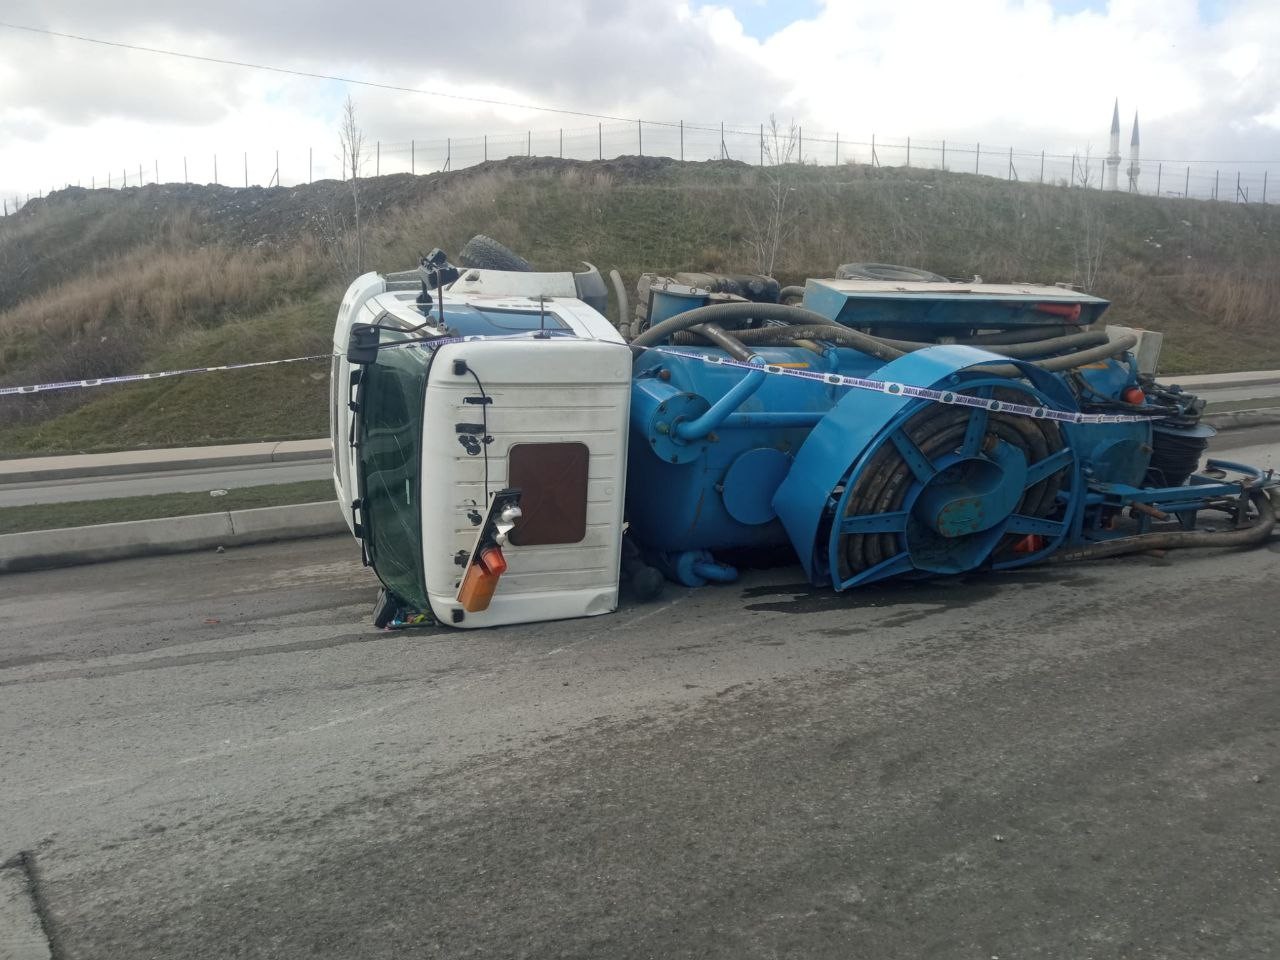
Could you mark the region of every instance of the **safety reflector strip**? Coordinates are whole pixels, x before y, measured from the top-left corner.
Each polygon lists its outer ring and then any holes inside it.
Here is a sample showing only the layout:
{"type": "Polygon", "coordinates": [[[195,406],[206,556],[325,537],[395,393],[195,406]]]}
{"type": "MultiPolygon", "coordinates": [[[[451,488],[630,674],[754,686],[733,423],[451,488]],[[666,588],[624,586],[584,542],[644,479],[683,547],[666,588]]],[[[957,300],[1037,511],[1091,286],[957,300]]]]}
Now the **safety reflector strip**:
{"type": "Polygon", "coordinates": [[[1103,424],[1153,421],[1162,418],[1157,415],[1111,414],[1090,414],[979,397],[954,391],[946,391],[900,383],[792,368],[775,364],[759,366],[720,355],[694,353],[666,347],[650,347],[655,352],[714,365],[740,368],[745,371],[763,371],[767,374],[809,380],[829,386],[850,388],[959,406],[976,408],[1038,419],[1080,424],[1103,424]]]}

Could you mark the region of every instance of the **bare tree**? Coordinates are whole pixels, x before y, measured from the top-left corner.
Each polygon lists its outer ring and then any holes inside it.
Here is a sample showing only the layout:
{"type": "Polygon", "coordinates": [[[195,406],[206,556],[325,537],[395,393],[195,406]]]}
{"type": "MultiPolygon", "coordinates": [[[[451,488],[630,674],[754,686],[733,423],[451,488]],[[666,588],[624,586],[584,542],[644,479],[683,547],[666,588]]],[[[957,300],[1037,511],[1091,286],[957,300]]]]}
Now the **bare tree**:
{"type": "Polygon", "coordinates": [[[339,135],[344,167],[350,171],[350,182],[353,205],[354,235],[354,269],[357,274],[361,272],[363,265],[363,241],[360,217],[360,207],[359,184],[365,137],[363,129],[359,125],[356,106],[349,94],[343,106],[339,135]]]}
{"type": "Polygon", "coordinates": [[[1087,145],[1083,157],[1078,158],[1075,164],[1075,179],[1077,184],[1085,189],[1090,187],[1094,172],[1094,167],[1091,155],[1091,144],[1087,145]]]}
{"type": "Polygon", "coordinates": [[[797,225],[797,215],[794,204],[795,180],[794,160],[799,148],[799,129],[793,120],[785,128],[780,125],[775,116],[771,115],[763,136],[762,151],[764,165],[760,173],[762,187],[745,206],[749,234],[747,242],[756,272],[772,277],[781,249],[794,235],[797,225]]]}
{"type": "Polygon", "coordinates": [[[1080,223],[1073,250],[1075,279],[1086,293],[1092,293],[1101,270],[1106,238],[1106,225],[1101,198],[1083,192],[1080,196],[1080,223]]]}

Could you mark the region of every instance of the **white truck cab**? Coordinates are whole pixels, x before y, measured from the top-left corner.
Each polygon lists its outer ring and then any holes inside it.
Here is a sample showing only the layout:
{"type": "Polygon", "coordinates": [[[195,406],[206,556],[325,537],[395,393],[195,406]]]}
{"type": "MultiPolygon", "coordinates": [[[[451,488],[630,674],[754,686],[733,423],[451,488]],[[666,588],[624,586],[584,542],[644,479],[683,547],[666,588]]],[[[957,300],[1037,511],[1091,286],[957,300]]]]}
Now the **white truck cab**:
{"type": "Polygon", "coordinates": [[[463,628],[611,613],[617,606],[632,356],[613,324],[577,296],[573,275],[464,269],[449,286],[432,287],[415,276],[364,274],[350,285],[337,315],[331,376],[331,424],[334,485],[350,529],[388,592],[405,606],[463,628]],[[509,522],[497,537],[502,570],[491,576],[492,599],[459,598],[464,581],[480,561],[481,542],[492,532],[490,507],[503,504],[509,522]],[[352,348],[354,330],[373,346],[362,353],[352,348]]]}

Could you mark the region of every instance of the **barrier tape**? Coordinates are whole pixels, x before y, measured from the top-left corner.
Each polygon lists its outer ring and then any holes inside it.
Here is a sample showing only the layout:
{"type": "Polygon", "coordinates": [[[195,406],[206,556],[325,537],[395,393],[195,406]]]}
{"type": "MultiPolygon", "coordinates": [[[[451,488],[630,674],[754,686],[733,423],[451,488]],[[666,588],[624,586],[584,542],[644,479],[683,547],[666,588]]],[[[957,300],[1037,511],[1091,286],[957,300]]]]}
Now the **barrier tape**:
{"type": "Polygon", "coordinates": [[[120,383],[153,380],[191,374],[262,367],[322,359],[326,359],[329,354],[313,356],[195,368],[70,381],[64,381],[22,386],[0,387],[0,396],[34,394],[69,389],[94,387],[120,383]]]}
{"type": "MultiPolygon", "coordinates": [[[[654,351],[714,365],[736,367],[747,371],[762,370],[767,374],[791,377],[837,386],[928,400],[935,402],[1070,423],[1120,423],[1150,421],[1160,417],[1151,415],[1089,414],[989,399],[952,391],[942,391],[890,381],[884,381],[771,365],[758,366],[723,356],[693,353],[665,347],[649,347],[654,351]]],[[[195,374],[256,368],[332,358],[333,354],[320,355],[99,378],[0,388],[0,396],[25,395],[69,389],[88,388],[122,383],[146,381],[195,374]]],[[[500,337],[477,335],[429,340],[411,340],[387,344],[383,348],[418,346],[433,349],[452,344],[482,341],[560,339],[564,334],[539,337],[537,331],[500,337]]]]}
{"type": "MultiPolygon", "coordinates": [[[[330,359],[334,354],[326,354],[266,361],[252,362],[146,373],[18,386],[0,387],[0,396],[24,395],[80,388],[88,388],[122,383],[147,381],[186,375],[263,367],[309,361],[330,359]]],[[[430,340],[410,340],[382,345],[382,349],[407,346],[419,346],[433,349],[450,344],[488,340],[532,339],[550,339],[537,337],[533,333],[496,337],[478,335],[430,340]]]]}
{"type": "Polygon", "coordinates": [[[657,352],[714,365],[761,371],[769,375],[784,376],[818,382],[825,385],[851,388],[898,396],[905,396],[951,405],[985,409],[991,412],[1000,412],[1068,423],[1088,424],[1142,422],[1160,419],[1160,415],[1096,414],[1056,410],[1051,408],[978,397],[954,391],[943,391],[896,382],[853,377],[768,364],[761,366],[723,356],[693,353],[664,347],[650,347],[657,352]]]}

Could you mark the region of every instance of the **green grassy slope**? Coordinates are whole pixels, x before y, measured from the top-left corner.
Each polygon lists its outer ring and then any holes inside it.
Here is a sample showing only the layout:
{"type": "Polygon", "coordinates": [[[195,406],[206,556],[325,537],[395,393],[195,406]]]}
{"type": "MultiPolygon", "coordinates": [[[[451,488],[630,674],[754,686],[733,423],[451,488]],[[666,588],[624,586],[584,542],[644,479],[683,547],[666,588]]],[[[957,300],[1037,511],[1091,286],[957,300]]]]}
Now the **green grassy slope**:
{"type": "MultiPolygon", "coordinates": [[[[427,177],[392,176],[362,182],[366,268],[405,269],[433,245],[455,253],[474,232],[494,235],[545,269],[573,268],[583,259],[620,270],[630,284],[643,270],[759,270],[757,225],[776,185],[785,192],[784,226],[773,273],[785,283],[830,274],[838,263],[854,260],[905,263],[953,276],[1082,283],[1114,302],[1106,320],[1165,331],[1164,371],[1172,373],[1280,367],[1280,344],[1271,314],[1280,289],[1280,245],[1271,208],[1098,193],[925,170],[795,167],[765,172],[733,162],[690,164],[644,157],[589,163],[530,157],[427,177]]],[[[65,191],[0,222],[0,382],[16,383],[328,352],[333,313],[351,272],[341,237],[350,238],[349,194],[333,182],[273,191],[167,185],[122,191],[65,191]]],[[[301,364],[0,401],[0,455],[313,436],[326,431],[325,364],[301,364]]]]}

